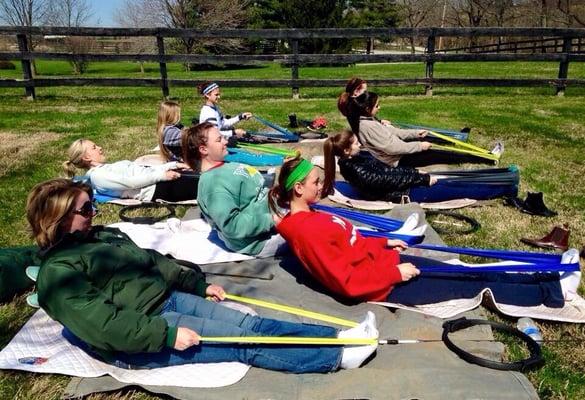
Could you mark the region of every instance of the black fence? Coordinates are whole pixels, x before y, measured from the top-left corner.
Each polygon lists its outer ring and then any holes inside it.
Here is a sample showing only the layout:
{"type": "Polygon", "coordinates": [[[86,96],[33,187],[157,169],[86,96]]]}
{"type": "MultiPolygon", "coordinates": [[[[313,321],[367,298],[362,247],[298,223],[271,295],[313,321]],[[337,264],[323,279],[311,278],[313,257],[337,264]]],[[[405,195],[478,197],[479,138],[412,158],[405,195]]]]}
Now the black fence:
{"type": "Polygon", "coordinates": [[[423,85],[427,94],[432,94],[432,89],[435,85],[521,87],[553,86],[558,94],[563,94],[567,86],[585,86],[585,79],[568,79],[569,62],[585,62],[585,55],[573,51],[573,39],[580,41],[585,37],[585,29],[541,28],[387,28],[342,29],[192,30],[161,28],[143,29],[108,28],[22,27],[0,27],[0,36],[16,36],[19,52],[0,52],[0,60],[18,60],[22,63],[23,79],[0,79],[0,87],[24,87],[27,96],[34,99],[36,87],[61,86],[133,86],[160,87],[165,98],[169,96],[171,87],[192,86],[200,81],[189,79],[168,79],[167,62],[178,62],[203,65],[214,64],[256,64],[264,62],[279,61],[291,66],[291,79],[280,79],[216,80],[220,85],[228,87],[291,87],[294,96],[298,95],[300,87],[320,87],[343,86],[346,80],[334,79],[299,79],[299,67],[309,64],[331,64],[420,62],[425,64],[425,77],[409,79],[369,79],[370,83],[378,86],[401,85],[423,85]],[[31,61],[40,59],[51,60],[65,60],[73,62],[114,61],[147,61],[159,63],[160,79],[112,78],[37,78],[33,76],[31,61]],[[42,52],[30,51],[29,38],[46,35],[102,37],[155,37],[158,51],[148,54],[125,54],[42,52]],[[434,62],[479,62],[484,61],[551,61],[559,63],[558,77],[531,79],[463,78],[434,78],[434,62]],[[427,42],[425,54],[299,54],[299,41],[313,39],[361,39],[378,38],[388,40],[396,38],[423,38],[427,42]],[[241,54],[212,55],[200,54],[172,54],[166,51],[165,38],[189,38],[195,40],[226,38],[276,40],[288,42],[289,54],[263,54],[259,55],[241,54]],[[477,53],[472,51],[456,54],[450,54],[435,50],[438,37],[478,38],[483,37],[512,38],[554,38],[562,42],[561,51],[552,53],[488,52],[477,53]]]}

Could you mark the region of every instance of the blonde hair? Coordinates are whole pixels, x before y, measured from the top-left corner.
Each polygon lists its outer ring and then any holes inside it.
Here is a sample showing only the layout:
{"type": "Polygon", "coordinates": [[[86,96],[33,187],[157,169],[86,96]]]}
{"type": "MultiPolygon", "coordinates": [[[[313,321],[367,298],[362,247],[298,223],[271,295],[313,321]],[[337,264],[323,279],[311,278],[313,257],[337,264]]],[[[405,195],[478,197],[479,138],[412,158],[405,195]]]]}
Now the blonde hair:
{"type": "Polygon", "coordinates": [[[67,175],[67,176],[71,177],[75,176],[78,168],[86,170],[90,168],[89,164],[83,159],[86,151],[86,145],[87,139],[78,139],[71,144],[67,150],[68,160],[63,163],[62,166],[67,175]]]}
{"type": "Polygon", "coordinates": [[[160,152],[163,158],[167,161],[171,160],[172,156],[171,152],[165,147],[164,142],[164,130],[165,126],[169,125],[173,125],[179,122],[180,118],[181,109],[179,103],[172,101],[165,101],[160,104],[158,113],[157,122],[157,130],[158,140],[160,152]]]}
{"type": "Polygon", "coordinates": [[[74,209],[77,196],[82,192],[86,192],[91,200],[93,195],[92,190],[89,186],[83,183],[75,182],[68,179],[59,178],[40,183],[33,187],[27,198],[26,209],[26,216],[30,227],[31,235],[37,243],[41,249],[48,248],[58,242],[66,232],[63,231],[63,224],[74,209]]]}

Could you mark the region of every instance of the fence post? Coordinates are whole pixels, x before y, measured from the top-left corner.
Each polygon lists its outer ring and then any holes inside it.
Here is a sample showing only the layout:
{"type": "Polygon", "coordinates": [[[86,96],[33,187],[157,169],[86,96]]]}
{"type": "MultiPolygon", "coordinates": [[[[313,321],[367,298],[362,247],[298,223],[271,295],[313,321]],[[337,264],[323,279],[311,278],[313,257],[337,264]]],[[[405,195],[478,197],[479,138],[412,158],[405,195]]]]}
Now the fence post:
{"type": "MultiPolygon", "coordinates": [[[[435,45],[436,37],[433,31],[428,38],[426,51],[427,55],[433,56],[435,52],[435,45]]],[[[434,61],[429,61],[427,58],[425,72],[425,76],[428,80],[432,80],[434,71],[434,61]]],[[[432,96],[433,87],[431,82],[427,82],[425,86],[425,95],[432,96]]]]}
{"type": "Polygon", "coordinates": [[[293,99],[299,99],[300,95],[298,86],[295,81],[299,79],[299,65],[298,60],[299,48],[299,44],[297,39],[294,39],[291,41],[292,53],[293,54],[291,66],[292,90],[292,95],[293,99]]]}
{"type": "MultiPolygon", "coordinates": [[[[564,57],[560,63],[559,68],[558,80],[566,80],[568,76],[569,62],[569,54],[572,49],[572,38],[564,37],[563,42],[562,50],[564,57]]],[[[556,96],[564,96],[566,87],[566,82],[558,82],[556,89],[556,96]]]]}
{"type": "Polygon", "coordinates": [[[166,100],[170,95],[169,91],[167,71],[167,66],[164,57],[165,56],[164,39],[162,36],[158,35],[156,36],[159,58],[159,64],[161,79],[161,87],[163,94],[163,96],[166,100]]]}
{"type": "Polygon", "coordinates": [[[36,96],[35,95],[35,90],[33,77],[31,64],[31,60],[24,58],[25,54],[29,53],[28,39],[25,34],[18,34],[17,37],[19,49],[21,53],[21,61],[23,73],[23,77],[25,82],[25,94],[28,100],[34,100],[36,96]]]}

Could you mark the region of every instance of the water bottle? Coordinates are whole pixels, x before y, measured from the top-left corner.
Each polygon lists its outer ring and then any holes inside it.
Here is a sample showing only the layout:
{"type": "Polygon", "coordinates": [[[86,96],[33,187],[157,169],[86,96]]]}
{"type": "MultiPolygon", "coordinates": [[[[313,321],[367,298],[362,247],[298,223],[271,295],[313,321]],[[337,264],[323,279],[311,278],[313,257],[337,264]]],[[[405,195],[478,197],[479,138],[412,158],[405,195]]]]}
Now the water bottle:
{"type": "Polygon", "coordinates": [[[535,323],[531,318],[523,317],[518,320],[517,325],[517,329],[521,331],[530,337],[540,345],[541,345],[543,339],[540,331],[538,327],[535,323]]]}

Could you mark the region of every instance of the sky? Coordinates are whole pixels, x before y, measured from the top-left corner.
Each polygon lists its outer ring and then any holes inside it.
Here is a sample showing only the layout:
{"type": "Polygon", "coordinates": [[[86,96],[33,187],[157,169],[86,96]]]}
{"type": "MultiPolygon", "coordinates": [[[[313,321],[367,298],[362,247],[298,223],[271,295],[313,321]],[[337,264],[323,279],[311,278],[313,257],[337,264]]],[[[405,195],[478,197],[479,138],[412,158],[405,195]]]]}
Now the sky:
{"type": "Polygon", "coordinates": [[[112,27],[116,26],[114,19],[114,14],[115,10],[119,8],[124,2],[124,0],[94,0],[90,1],[94,14],[93,18],[88,24],[88,25],[104,27],[112,27]],[[98,22],[98,18],[99,20],[99,25],[98,22]]]}

